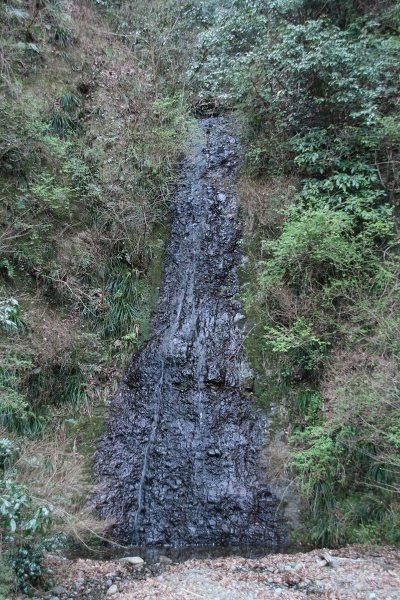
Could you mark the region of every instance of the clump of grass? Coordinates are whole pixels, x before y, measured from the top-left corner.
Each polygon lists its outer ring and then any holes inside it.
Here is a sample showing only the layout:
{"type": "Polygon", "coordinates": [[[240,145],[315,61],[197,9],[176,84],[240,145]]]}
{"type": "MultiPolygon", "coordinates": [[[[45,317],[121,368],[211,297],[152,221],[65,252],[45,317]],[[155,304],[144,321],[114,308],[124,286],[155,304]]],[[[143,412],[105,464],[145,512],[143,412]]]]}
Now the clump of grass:
{"type": "Polygon", "coordinates": [[[69,133],[78,133],[80,130],[80,126],[78,122],[69,114],[66,111],[54,109],[51,114],[50,119],[50,126],[52,131],[56,133],[62,137],[64,137],[69,133]]]}
{"type": "Polygon", "coordinates": [[[43,550],[49,542],[54,545],[58,538],[64,547],[68,539],[75,539],[83,542],[98,537],[102,538],[104,524],[95,519],[86,501],[91,491],[85,459],[65,436],[65,430],[61,427],[57,432],[53,432],[52,438],[38,441],[22,441],[17,449],[13,440],[14,456],[0,475],[0,500],[2,502],[1,525],[12,534],[4,537],[2,549],[3,568],[7,569],[7,564],[14,569],[14,579],[9,573],[9,584],[15,584],[22,592],[30,594],[33,586],[43,583],[44,574],[41,567],[43,550]]]}
{"type": "Polygon", "coordinates": [[[57,26],[54,31],[52,38],[55,44],[62,48],[65,48],[69,45],[70,41],[70,35],[66,29],[62,26],[57,26]]]}
{"type": "Polygon", "coordinates": [[[16,299],[12,297],[4,300],[0,300],[0,327],[7,333],[18,333],[24,329],[23,322],[21,318],[21,311],[19,303],[16,299]]]}

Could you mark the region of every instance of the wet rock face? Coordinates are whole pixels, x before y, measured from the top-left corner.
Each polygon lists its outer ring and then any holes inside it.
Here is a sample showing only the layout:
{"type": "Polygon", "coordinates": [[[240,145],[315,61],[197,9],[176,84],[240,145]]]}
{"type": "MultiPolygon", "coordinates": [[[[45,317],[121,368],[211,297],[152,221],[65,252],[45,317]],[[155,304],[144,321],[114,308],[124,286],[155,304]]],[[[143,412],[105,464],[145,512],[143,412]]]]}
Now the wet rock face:
{"type": "Polygon", "coordinates": [[[251,400],[241,394],[239,383],[243,342],[241,305],[234,297],[239,290],[237,268],[241,260],[240,248],[237,243],[241,235],[235,192],[236,141],[227,122],[221,117],[201,120],[200,126],[205,137],[196,143],[184,166],[182,179],[171,207],[171,232],[164,262],[164,273],[157,310],[150,340],[131,364],[113,401],[105,435],[95,458],[102,487],[96,499],[100,516],[116,518],[115,535],[134,545],[276,545],[283,541],[282,526],[275,515],[277,502],[269,486],[259,480],[258,458],[267,426],[267,419],[261,412],[252,410],[251,400]]]}

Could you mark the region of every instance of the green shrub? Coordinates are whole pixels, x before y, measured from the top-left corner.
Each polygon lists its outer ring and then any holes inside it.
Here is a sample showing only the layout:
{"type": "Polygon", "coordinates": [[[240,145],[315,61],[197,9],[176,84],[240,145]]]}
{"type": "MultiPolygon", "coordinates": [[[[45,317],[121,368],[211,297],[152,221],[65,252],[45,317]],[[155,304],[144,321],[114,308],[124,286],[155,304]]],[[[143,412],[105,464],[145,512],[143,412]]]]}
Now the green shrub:
{"type": "Polygon", "coordinates": [[[34,588],[36,588],[43,574],[41,564],[43,557],[41,551],[34,546],[25,543],[24,545],[15,550],[9,557],[9,563],[15,572],[16,574],[16,583],[20,591],[25,594],[31,595],[34,588]]]}
{"type": "Polygon", "coordinates": [[[303,287],[308,285],[310,281],[321,286],[325,285],[334,278],[343,278],[348,277],[364,263],[363,267],[367,266],[368,260],[368,248],[364,247],[362,240],[355,239],[351,219],[344,211],[333,211],[321,209],[305,209],[301,206],[291,208],[290,218],[285,222],[281,234],[277,240],[264,242],[264,251],[272,257],[265,264],[265,270],[260,282],[268,285],[284,281],[287,285],[296,286],[300,294],[303,287]]]}
{"type": "Polygon", "coordinates": [[[310,511],[310,539],[318,545],[335,545],[348,541],[395,541],[394,526],[398,526],[400,510],[397,497],[400,477],[398,391],[399,322],[392,309],[400,300],[396,207],[398,203],[398,111],[391,99],[399,87],[397,60],[398,37],[395,28],[387,30],[388,14],[396,21],[398,2],[371,3],[282,0],[250,3],[232,2],[217,8],[211,25],[200,34],[196,66],[189,73],[201,96],[216,96],[224,105],[241,111],[246,152],[246,195],[251,196],[250,176],[261,178],[254,182],[254,202],[246,201],[249,221],[255,222],[249,244],[258,261],[258,275],[246,291],[246,308],[262,322],[265,363],[276,367],[274,393],[280,396],[293,450],[287,466],[299,484],[310,511]],[[283,178],[302,180],[290,205],[280,206],[274,191],[283,178]],[[262,197],[257,193],[261,185],[271,192],[262,197]]]}
{"type": "Polygon", "coordinates": [[[3,549],[3,555],[15,573],[17,585],[23,593],[30,594],[33,586],[37,583],[42,575],[41,565],[42,553],[36,545],[38,535],[43,536],[50,531],[51,524],[50,511],[46,506],[37,506],[29,496],[29,492],[25,486],[18,485],[10,479],[0,479],[0,524],[6,533],[3,549]]]}

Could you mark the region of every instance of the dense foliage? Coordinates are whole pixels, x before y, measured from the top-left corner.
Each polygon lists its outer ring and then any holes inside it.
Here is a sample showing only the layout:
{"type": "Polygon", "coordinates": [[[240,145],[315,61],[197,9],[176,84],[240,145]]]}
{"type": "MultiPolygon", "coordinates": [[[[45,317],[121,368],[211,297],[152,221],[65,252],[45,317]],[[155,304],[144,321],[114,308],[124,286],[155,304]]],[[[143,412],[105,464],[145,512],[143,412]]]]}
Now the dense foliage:
{"type": "MultiPolygon", "coordinates": [[[[7,0],[0,5],[0,434],[0,480],[2,553],[17,574],[17,585],[25,591],[44,580],[40,570],[40,530],[27,531],[41,506],[52,507],[53,528],[62,527],[71,535],[92,533],[95,527],[83,509],[94,441],[100,432],[106,403],[129,356],[147,339],[150,317],[156,302],[166,226],[167,202],[177,180],[177,163],[194,128],[180,84],[183,72],[175,45],[183,30],[175,26],[178,13],[173,3],[135,3],[135,8],[117,3],[7,0]],[[17,461],[10,460],[11,449],[18,447],[17,461]],[[141,36],[132,44],[132,29],[141,36]],[[172,65],[179,75],[172,79],[172,65]]],[[[47,526],[42,531],[46,539],[50,536],[47,526]]]]}
{"type": "Polygon", "coordinates": [[[310,538],[319,544],[335,544],[351,540],[400,540],[398,493],[400,482],[400,436],[398,372],[399,348],[398,326],[399,278],[397,217],[399,169],[399,114],[397,104],[400,72],[397,59],[400,41],[399,3],[327,2],[300,0],[263,0],[256,2],[234,2],[218,12],[214,25],[199,37],[198,61],[189,74],[201,94],[218,97],[225,105],[239,109],[245,120],[247,171],[254,181],[246,179],[247,217],[252,224],[248,241],[258,263],[258,277],[247,296],[248,309],[256,313],[264,329],[264,344],[275,366],[278,389],[286,408],[292,451],[286,464],[298,480],[314,521],[310,538]],[[285,178],[293,183],[289,193],[275,196],[285,178]],[[256,200],[260,189],[266,190],[264,203],[256,200]],[[264,213],[276,213],[267,221],[264,213]]]}

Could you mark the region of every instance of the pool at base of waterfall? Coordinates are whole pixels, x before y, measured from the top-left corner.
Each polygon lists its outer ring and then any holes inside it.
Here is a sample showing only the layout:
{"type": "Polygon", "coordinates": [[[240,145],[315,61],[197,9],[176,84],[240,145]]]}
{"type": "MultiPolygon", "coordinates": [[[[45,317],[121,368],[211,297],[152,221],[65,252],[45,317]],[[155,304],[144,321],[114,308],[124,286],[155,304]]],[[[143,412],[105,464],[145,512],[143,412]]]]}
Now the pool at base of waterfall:
{"type": "Polygon", "coordinates": [[[309,551],[311,546],[306,546],[297,544],[285,545],[278,547],[229,546],[189,546],[178,548],[167,546],[156,547],[126,546],[109,543],[93,549],[81,544],[74,545],[66,554],[69,559],[81,558],[95,560],[113,561],[126,557],[140,557],[148,564],[155,564],[159,562],[165,562],[165,564],[185,562],[192,559],[203,560],[208,559],[227,558],[233,556],[242,557],[248,559],[255,559],[274,554],[284,553],[289,554],[301,553],[309,551]]]}

